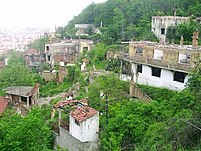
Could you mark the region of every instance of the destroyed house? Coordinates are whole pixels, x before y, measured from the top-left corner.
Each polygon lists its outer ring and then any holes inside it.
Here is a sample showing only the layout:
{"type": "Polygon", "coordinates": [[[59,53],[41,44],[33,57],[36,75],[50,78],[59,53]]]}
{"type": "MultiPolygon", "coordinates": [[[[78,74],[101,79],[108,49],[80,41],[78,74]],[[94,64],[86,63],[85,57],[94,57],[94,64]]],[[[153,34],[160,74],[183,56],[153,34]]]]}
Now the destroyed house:
{"type": "Polygon", "coordinates": [[[34,49],[29,49],[26,51],[25,52],[24,56],[26,64],[30,67],[37,68],[39,66],[40,60],[40,54],[38,50],[34,49]]]}
{"type": "Polygon", "coordinates": [[[62,42],[60,43],[46,44],[45,47],[45,59],[46,63],[49,63],[50,65],[59,64],[61,62],[70,63],[74,63],[75,61],[77,50],[76,52],[77,48],[77,47],[75,43],[66,43],[62,42]]]}
{"type": "Polygon", "coordinates": [[[174,45],[160,45],[156,43],[150,42],[144,42],[138,41],[140,42],[129,42],[129,53],[125,53],[121,52],[120,56],[122,60],[122,70],[121,79],[125,79],[132,76],[135,83],[143,84],[152,86],[163,87],[168,88],[174,90],[182,90],[185,86],[188,79],[188,73],[192,71],[196,66],[198,64],[201,57],[201,47],[186,46],[174,45]]]}
{"type": "Polygon", "coordinates": [[[6,96],[9,100],[9,101],[15,105],[15,104],[18,105],[16,104],[21,104],[27,108],[28,108],[36,104],[38,104],[39,94],[39,86],[37,83],[34,87],[26,86],[11,86],[5,89],[6,96]]]}
{"type": "Polygon", "coordinates": [[[179,24],[187,22],[190,18],[188,17],[172,16],[153,16],[152,18],[151,27],[152,25],[151,29],[152,31],[160,41],[163,44],[165,44],[166,36],[168,27],[173,26],[178,26],[179,24]]]}

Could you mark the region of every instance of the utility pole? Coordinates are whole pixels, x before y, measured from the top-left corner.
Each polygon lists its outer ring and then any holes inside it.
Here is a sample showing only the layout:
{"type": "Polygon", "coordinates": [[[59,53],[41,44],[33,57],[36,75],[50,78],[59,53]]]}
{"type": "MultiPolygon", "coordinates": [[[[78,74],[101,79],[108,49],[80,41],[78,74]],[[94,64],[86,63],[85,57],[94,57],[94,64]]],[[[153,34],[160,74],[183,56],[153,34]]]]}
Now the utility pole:
{"type": "Polygon", "coordinates": [[[108,97],[106,93],[106,104],[105,108],[106,116],[106,125],[108,125],[108,97]]]}

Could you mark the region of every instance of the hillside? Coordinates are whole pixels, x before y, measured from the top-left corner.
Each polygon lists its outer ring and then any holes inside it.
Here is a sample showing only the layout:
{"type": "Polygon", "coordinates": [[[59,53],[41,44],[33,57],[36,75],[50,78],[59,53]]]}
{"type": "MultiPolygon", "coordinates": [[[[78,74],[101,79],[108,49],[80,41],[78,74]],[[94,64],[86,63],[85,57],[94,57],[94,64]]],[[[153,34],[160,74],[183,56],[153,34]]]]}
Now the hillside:
{"type": "Polygon", "coordinates": [[[101,38],[102,42],[107,44],[118,43],[118,42],[132,39],[137,40],[150,40],[154,41],[157,40],[156,38],[150,30],[151,26],[151,16],[173,15],[175,9],[178,16],[190,16],[193,18],[197,17],[201,15],[201,2],[198,0],[191,0],[193,1],[185,0],[152,0],[108,0],[107,2],[100,4],[95,4],[93,3],[83,10],[79,15],[74,17],[65,27],[59,28],[58,32],[62,33],[62,36],[72,36],[75,32],[74,25],[78,23],[81,24],[93,24],[97,27],[100,27],[101,23],[103,25],[101,29],[102,34],[101,38]]]}

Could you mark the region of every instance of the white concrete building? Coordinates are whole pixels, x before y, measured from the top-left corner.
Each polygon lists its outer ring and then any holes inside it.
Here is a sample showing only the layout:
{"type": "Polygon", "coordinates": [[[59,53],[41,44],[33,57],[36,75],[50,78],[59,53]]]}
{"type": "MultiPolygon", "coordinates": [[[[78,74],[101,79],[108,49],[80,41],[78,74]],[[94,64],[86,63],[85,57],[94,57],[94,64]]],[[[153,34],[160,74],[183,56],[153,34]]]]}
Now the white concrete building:
{"type": "Polygon", "coordinates": [[[152,66],[141,64],[132,63],[132,67],[133,79],[135,83],[136,83],[153,86],[168,88],[174,90],[182,90],[185,86],[186,81],[187,83],[188,78],[187,73],[183,72],[173,71],[166,69],[153,66],[152,66]]]}
{"type": "Polygon", "coordinates": [[[88,107],[81,107],[83,108],[78,108],[70,113],[70,127],[69,131],[72,136],[76,138],[82,142],[86,142],[89,141],[94,142],[98,141],[99,123],[99,114],[95,109],[88,107]]]}
{"type": "Polygon", "coordinates": [[[162,87],[167,88],[173,90],[180,90],[184,89],[189,77],[188,74],[190,72],[196,67],[199,62],[201,54],[201,47],[184,46],[174,45],[159,45],[155,43],[141,42],[129,42],[129,53],[120,53],[120,57],[122,61],[121,65],[122,73],[119,77],[123,80],[128,80],[133,79],[134,83],[141,84],[158,87],[162,87]]]}
{"type": "Polygon", "coordinates": [[[187,17],[171,16],[153,16],[152,19],[151,29],[152,31],[161,42],[161,43],[165,43],[166,36],[167,32],[167,28],[171,26],[176,26],[182,23],[186,22],[191,18],[187,17]]]}

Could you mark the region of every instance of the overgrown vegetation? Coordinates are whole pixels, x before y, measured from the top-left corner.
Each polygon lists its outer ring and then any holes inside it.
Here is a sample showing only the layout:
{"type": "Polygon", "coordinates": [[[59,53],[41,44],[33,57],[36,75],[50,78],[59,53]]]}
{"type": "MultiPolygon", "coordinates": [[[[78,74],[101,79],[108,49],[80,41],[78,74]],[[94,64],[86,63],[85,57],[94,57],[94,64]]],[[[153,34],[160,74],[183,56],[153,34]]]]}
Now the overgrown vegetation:
{"type": "Polygon", "coordinates": [[[44,37],[37,39],[30,44],[28,46],[29,49],[36,49],[40,51],[42,54],[44,52],[45,48],[44,47],[46,43],[47,43],[49,39],[48,36],[44,36],[44,37]]]}
{"type": "Polygon", "coordinates": [[[0,71],[0,95],[3,95],[3,89],[10,86],[32,86],[37,82],[42,83],[44,82],[40,77],[38,74],[34,73],[28,68],[27,68],[23,59],[20,52],[10,51],[9,54],[10,58],[7,66],[1,70],[0,71]]]}
{"type": "Polygon", "coordinates": [[[3,151],[14,151],[12,150],[20,151],[27,150],[25,151],[41,150],[45,150],[47,151],[52,149],[52,145],[53,141],[52,134],[48,121],[50,113],[49,110],[41,109],[38,107],[36,108],[32,108],[32,109],[26,117],[21,117],[20,115],[11,113],[9,111],[5,113],[3,117],[0,118],[1,122],[0,123],[0,150],[3,151]]]}
{"type": "Polygon", "coordinates": [[[132,39],[137,40],[146,40],[157,41],[157,39],[151,31],[151,16],[172,16],[174,11],[176,10],[178,16],[190,16],[193,18],[201,16],[201,4],[199,0],[191,0],[193,1],[185,0],[167,0],[169,1],[163,0],[109,0],[104,3],[100,4],[95,4],[93,3],[83,10],[79,15],[74,17],[68,24],[68,25],[62,28],[62,30],[58,30],[58,34],[59,33],[66,37],[71,37],[75,34],[76,30],[74,27],[75,24],[93,24],[97,27],[100,27],[102,22],[103,27],[100,28],[102,34],[98,38],[100,43],[100,41],[108,45],[115,43],[119,43],[121,41],[127,41],[132,39]]]}
{"type": "Polygon", "coordinates": [[[89,87],[89,104],[100,111],[100,125],[102,130],[101,135],[101,150],[134,150],[168,150],[192,150],[200,147],[201,134],[199,129],[201,120],[198,116],[200,112],[199,101],[193,93],[187,89],[180,92],[177,92],[165,89],[145,86],[140,86],[144,91],[152,97],[153,101],[150,103],[134,100],[130,100],[126,97],[128,92],[128,83],[121,82],[114,74],[97,78],[89,87]],[[108,124],[106,124],[106,98],[100,100],[100,91],[107,95],[108,103],[108,113],[109,115],[108,124]]]}
{"type": "MultiPolygon", "coordinates": [[[[201,31],[201,27],[200,23],[198,23],[195,21],[191,19],[189,22],[180,24],[178,26],[174,27],[172,27],[172,26],[167,29],[167,39],[168,39],[170,43],[175,43],[179,44],[180,42],[181,36],[183,36],[184,42],[182,43],[187,44],[192,44],[192,40],[193,32],[197,31],[199,32],[201,31]]],[[[198,39],[200,43],[200,41],[201,35],[199,35],[199,39],[198,39]]]]}

